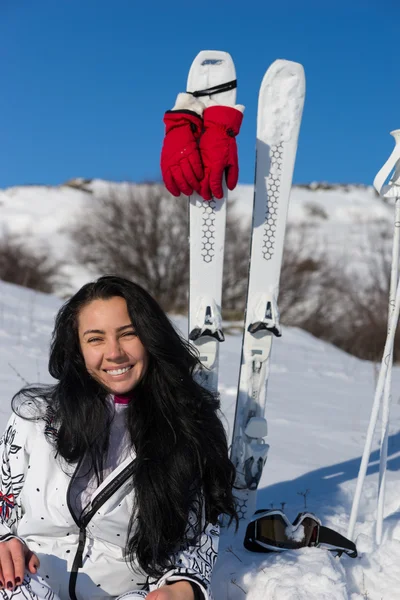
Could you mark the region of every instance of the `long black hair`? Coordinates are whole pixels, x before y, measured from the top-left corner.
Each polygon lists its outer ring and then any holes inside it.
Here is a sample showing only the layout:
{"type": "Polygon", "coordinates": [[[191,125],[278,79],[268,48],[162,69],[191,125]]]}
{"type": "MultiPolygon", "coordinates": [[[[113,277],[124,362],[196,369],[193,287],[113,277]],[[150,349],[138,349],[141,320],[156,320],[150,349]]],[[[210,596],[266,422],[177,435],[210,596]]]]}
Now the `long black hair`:
{"type": "Polygon", "coordinates": [[[141,286],[117,276],[106,276],[83,286],[58,312],[52,337],[48,372],[58,381],[55,385],[24,388],[13,399],[13,408],[16,412],[25,398],[42,398],[57,434],[53,442],[59,455],[70,464],[89,454],[95,474],[101,473],[104,455],[107,449],[111,420],[108,392],[86,369],[78,338],[78,317],[82,308],[94,300],[121,297],[125,299],[132,324],[149,357],[148,369],[134,390],[134,399],[127,407],[127,426],[136,455],[134,475],[134,508],[130,517],[126,559],[133,564],[136,560],[148,575],[159,577],[170,565],[170,558],[181,544],[196,542],[201,532],[202,513],[210,523],[216,523],[219,515],[225,514],[238,523],[232,491],[235,471],[229,459],[226,437],[219,415],[219,398],[197,383],[194,375],[201,362],[186,341],[180,337],[159,305],[141,286]],[[192,510],[198,525],[194,539],[188,539],[188,515],[192,510]]]}

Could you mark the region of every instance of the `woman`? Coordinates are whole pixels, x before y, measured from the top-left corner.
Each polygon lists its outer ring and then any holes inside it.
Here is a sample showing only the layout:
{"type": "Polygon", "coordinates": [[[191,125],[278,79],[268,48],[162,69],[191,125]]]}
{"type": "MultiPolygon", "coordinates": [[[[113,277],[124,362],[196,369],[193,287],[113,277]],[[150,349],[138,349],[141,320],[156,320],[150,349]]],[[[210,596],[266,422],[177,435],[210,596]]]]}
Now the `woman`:
{"type": "Polygon", "coordinates": [[[15,596],[87,600],[122,596],[155,600],[193,600],[210,598],[210,578],[217,553],[219,529],[217,519],[222,512],[236,520],[232,489],[234,469],[228,458],[225,435],[218,415],[219,401],[196,382],[193,375],[200,364],[185,341],[180,338],[156,301],[139,286],[119,277],[107,276],[84,286],[61,308],[56,318],[49,360],[49,372],[56,381],[56,385],[24,388],[13,399],[13,416],[1,441],[2,471],[1,481],[0,580],[4,595],[15,596]]]}

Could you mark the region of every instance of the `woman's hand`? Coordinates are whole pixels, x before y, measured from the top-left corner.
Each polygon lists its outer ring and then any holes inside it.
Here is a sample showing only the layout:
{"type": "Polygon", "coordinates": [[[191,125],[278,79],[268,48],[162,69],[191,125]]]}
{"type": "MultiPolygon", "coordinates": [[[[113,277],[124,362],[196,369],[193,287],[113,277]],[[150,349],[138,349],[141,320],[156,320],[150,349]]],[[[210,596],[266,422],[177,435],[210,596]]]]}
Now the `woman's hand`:
{"type": "Polygon", "coordinates": [[[194,600],[194,595],[192,587],[189,582],[185,581],[178,581],[178,582],[168,585],[163,586],[158,589],[151,592],[146,596],[146,600],[194,600]]]}
{"type": "Polygon", "coordinates": [[[26,570],[35,575],[40,564],[38,557],[23,543],[18,538],[13,538],[8,541],[0,542],[0,588],[6,588],[9,590],[14,590],[14,588],[22,583],[26,570]]]}

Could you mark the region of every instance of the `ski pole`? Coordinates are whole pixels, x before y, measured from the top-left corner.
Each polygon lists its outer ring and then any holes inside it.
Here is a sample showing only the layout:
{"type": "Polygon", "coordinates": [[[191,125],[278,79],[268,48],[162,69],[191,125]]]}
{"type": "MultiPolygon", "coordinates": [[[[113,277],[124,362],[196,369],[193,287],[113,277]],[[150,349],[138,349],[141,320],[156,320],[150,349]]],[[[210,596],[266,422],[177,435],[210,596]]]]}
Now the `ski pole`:
{"type": "MultiPolygon", "coordinates": [[[[396,163],[395,171],[388,185],[382,188],[377,190],[383,197],[390,198],[395,198],[395,212],[390,285],[388,313],[388,330],[390,326],[390,318],[393,312],[395,297],[395,292],[399,276],[400,227],[400,158],[397,160],[397,150],[400,145],[400,131],[391,132],[395,139],[396,146],[394,152],[396,163]]],[[[390,415],[392,370],[393,358],[393,347],[391,354],[388,358],[388,369],[384,389],[382,409],[382,428],[380,454],[380,461],[376,529],[376,544],[380,545],[382,538],[382,534],[387,464],[390,415]]],[[[391,155],[390,159],[389,168],[393,163],[393,159],[391,155]]]]}
{"type": "MultiPolygon", "coordinates": [[[[380,371],[375,393],[367,434],[365,445],[358,475],[355,493],[352,506],[348,530],[348,537],[353,538],[355,525],[357,517],[361,493],[367,470],[371,449],[373,437],[379,412],[380,405],[388,371],[389,364],[392,360],[393,344],[399,316],[400,308],[400,284],[397,284],[397,289],[392,310],[388,316],[388,330],[380,371]]],[[[388,160],[376,176],[374,182],[374,186],[379,193],[388,193],[388,188],[384,187],[384,183],[400,159],[400,130],[396,130],[390,133],[395,137],[396,145],[394,150],[388,160]]],[[[398,281],[394,279],[395,266],[392,262],[392,274],[391,281],[398,281]]],[[[385,481],[385,477],[383,474],[382,481],[383,486],[385,481]]],[[[397,224],[397,211],[396,213],[396,226],[397,224]]]]}
{"type": "Polygon", "coordinates": [[[380,371],[370,418],[364,450],[358,475],[356,489],[352,507],[347,536],[352,539],[357,516],[361,493],[368,465],[374,433],[387,372],[388,367],[387,358],[392,352],[394,338],[400,311],[400,284],[399,282],[396,293],[395,304],[390,322],[390,326],[385,345],[380,371]]]}
{"type": "MultiPolygon", "coordinates": [[[[388,440],[390,415],[391,393],[392,370],[393,360],[393,346],[392,353],[387,357],[388,363],[387,374],[384,388],[382,408],[382,430],[381,437],[380,458],[377,511],[376,532],[376,541],[379,546],[382,539],[382,529],[386,480],[386,473],[388,449],[388,440]]],[[[392,256],[392,263],[389,300],[388,319],[388,329],[390,326],[390,318],[393,312],[396,285],[398,280],[398,271],[400,240],[400,198],[396,199],[394,238],[392,256]]]]}

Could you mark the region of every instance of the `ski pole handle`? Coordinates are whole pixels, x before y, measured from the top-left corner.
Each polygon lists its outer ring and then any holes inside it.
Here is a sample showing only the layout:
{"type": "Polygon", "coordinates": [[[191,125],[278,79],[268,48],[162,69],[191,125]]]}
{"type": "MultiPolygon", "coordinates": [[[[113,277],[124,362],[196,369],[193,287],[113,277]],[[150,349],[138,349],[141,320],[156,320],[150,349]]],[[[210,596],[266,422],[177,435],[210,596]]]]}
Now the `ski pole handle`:
{"type": "Polygon", "coordinates": [[[395,138],[395,146],[389,158],[376,176],[373,183],[376,190],[380,195],[396,197],[400,196],[400,128],[389,133],[395,138]],[[388,186],[384,186],[385,182],[393,169],[396,169],[394,174],[388,186]],[[391,190],[392,186],[394,187],[393,191],[391,190]]]}

